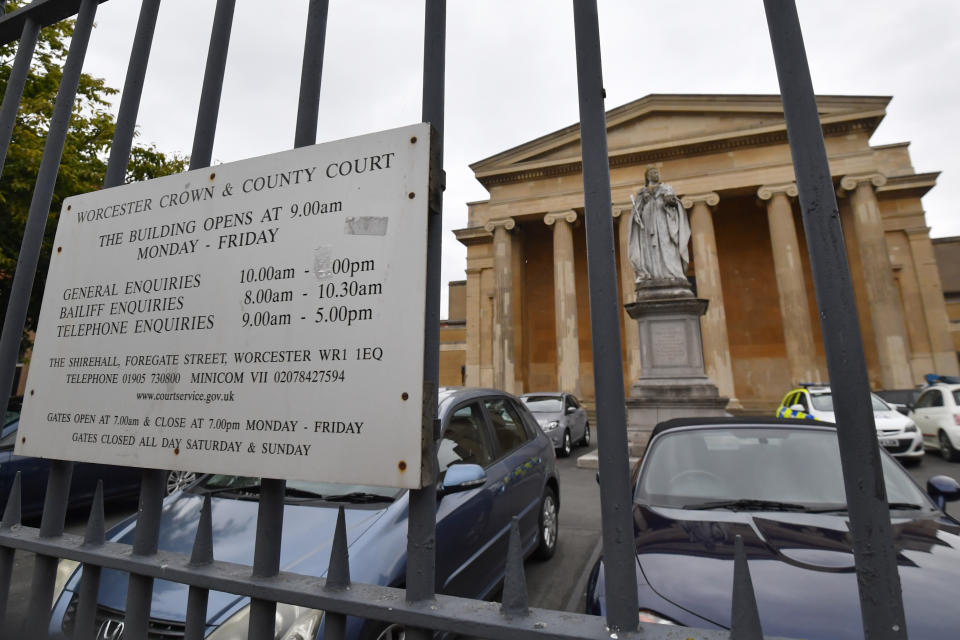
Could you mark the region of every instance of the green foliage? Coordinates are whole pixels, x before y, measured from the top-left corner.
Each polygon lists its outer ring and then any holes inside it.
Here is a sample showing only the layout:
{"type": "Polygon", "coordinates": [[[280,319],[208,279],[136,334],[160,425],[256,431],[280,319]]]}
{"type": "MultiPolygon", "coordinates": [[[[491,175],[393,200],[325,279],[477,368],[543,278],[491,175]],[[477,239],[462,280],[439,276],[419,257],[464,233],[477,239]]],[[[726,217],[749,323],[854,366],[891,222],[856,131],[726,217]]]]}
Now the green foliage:
{"type": "MultiPolygon", "coordinates": [[[[42,28],[26,83],[11,143],[0,180],[0,309],[6,310],[23,232],[69,45],[73,30],[73,20],[42,28]]],[[[114,116],[109,112],[110,100],[119,91],[106,85],[104,80],[84,73],[81,77],[45,232],[44,241],[28,315],[26,332],[35,329],[49,260],[62,201],[70,196],[102,189],[108,156],[115,128],[114,116]]],[[[133,145],[125,181],[140,181],[187,170],[188,158],[176,154],[165,154],[153,146],[133,145]]],[[[0,95],[5,91],[16,51],[16,44],[0,47],[0,95]]],[[[13,11],[18,3],[10,2],[6,11],[13,11]]]]}

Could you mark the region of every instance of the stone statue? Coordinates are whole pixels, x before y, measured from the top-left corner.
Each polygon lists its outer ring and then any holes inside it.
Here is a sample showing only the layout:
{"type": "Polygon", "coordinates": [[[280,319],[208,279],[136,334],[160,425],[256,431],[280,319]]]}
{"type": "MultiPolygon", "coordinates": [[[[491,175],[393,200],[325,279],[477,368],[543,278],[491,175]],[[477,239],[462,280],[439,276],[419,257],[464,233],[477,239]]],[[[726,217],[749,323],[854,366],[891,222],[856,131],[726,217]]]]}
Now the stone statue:
{"type": "Polygon", "coordinates": [[[690,227],[685,210],[671,187],[660,182],[659,169],[652,167],[645,172],[645,184],[632,199],[633,204],[628,247],[628,257],[635,271],[637,289],[663,284],[687,285],[686,271],[689,260],[690,227]]]}

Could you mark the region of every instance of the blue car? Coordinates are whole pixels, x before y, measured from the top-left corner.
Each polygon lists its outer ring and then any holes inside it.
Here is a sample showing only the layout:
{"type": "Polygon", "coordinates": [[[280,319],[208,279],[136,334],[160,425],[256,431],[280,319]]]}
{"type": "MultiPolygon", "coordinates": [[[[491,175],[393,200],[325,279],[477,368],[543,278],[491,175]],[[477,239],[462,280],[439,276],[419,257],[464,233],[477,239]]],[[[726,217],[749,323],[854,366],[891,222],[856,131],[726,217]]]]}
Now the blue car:
{"type": "MultiPolygon", "coordinates": [[[[23,518],[30,519],[41,515],[45,496],[50,464],[48,459],[15,455],[13,451],[19,428],[19,413],[7,411],[5,424],[0,431],[0,514],[3,513],[16,473],[21,472],[21,509],[23,518]]],[[[141,470],[137,468],[87,463],[75,463],[70,488],[69,509],[89,508],[99,479],[104,481],[104,499],[119,499],[136,497],[139,492],[141,470]]]]}
{"type": "MultiPolygon", "coordinates": [[[[714,629],[730,629],[735,536],[743,538],[764,635],[815,640],[862,640],[863,632],[850,529],[835,426],[807,420],[720,418],[670,420],[655,427],[634,486],[633,512],[640,622],[714,629]]],[[[930,478],[927,496],[896,461],[880,449],[909,635],[913,640],[955,637],[960,625],[960,609],[956,605],[956,587],[960,582],[960,523],[941,510],[946,501],[960,499],[960,484],[944,475],[930,478]]],[[[587,612],[604,616],[606,601],[602,559],[594,568],[588,583],[587,612]]]]}
{"type": "MultiPolygon", "coordinates": [[[[518,399],[500,391],[477,389],[441,389],[439,403],[442,437],[436,450],[442,478],[438,486],[436,551],[437,589],[445,594],[484,599],[495,594],[504,577],[511,517],[519,516],[524,552],[546,559],[556,551],[559,502],[559,484],[553,445],[518,399]]],[[[289,481],[284,514],[281,569],[318,577],[326,574],[338,508],[344,506],[350,558],[350,575],[353,582],[401,587],[405,582],[408,494],[405,490],[368,486],[289,481]]],[[[218,560],[252,565],[260,484],[256,478],[206,474],[184,490],[166,498],[161,515],[159,549],[190,554],[204,497],[211,495],[214,553],[218,560]]],[[[249,599],[228,593],[210,592],[207,614],[208,640],[246,639],[249,599]]],[[[188,587],[165,581],[155,581],[149,629],[167,639],[183,635],[188,587]]],[[[55,638],[72,638],[80,576],[75,563],[62,561],[49,633],[55,638]]],[[[128,576],[117,571],[103,570],[96,619],[98,628],[117,629],[123,620],[128,576]]],[[[277,638],[321,638],[323,612],[280,604],[277,609],[277,638]]],[[[348,621],[348,638],[392,638],[402,629],[352,617],[348,621]]],[[[135,520],[131,518],[112,529],[107,538],[129,544],[133,541],[135,520]]]]}

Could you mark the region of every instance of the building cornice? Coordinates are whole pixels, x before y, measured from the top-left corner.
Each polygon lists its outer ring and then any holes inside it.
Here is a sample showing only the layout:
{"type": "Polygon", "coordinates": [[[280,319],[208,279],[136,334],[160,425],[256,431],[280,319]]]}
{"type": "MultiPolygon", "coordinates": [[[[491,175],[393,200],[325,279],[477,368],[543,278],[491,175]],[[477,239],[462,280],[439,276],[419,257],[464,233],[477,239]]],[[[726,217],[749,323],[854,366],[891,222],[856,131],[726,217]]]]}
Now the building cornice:
{"type": "Polygon", "coordinates": [[[894,193],[899,196],[904,194],[904,192],[913,192],[918,197],[925,195],[928,191],[936,185],[936,181],[941,172],[928,172],[928,173],[904,175],[902,176],[888,176],[886,184],[876,188],[878,195],[894,193]]]}
{"type": "Polygon", "coordinates": [[[458,241],[467,246],[488,242],[492,237],[492,233],[481,226],[476,227],[470,227],[454,230],[453,232],[458,241]]]}
{"type": "MultiPolygon", "coordinates": [[[[785,126],[745,134],[692,141],[664,141],[657,144],[611,152],[609,160],[610,169],[647,164],[679,158],[715,154],[742,148],[789,143],[785,126]]],[[[475,178],[488,189],[494,186],[581,173],[583,164],[578,156],[546,163],[542,162],[520,163],[512,167],[492,169],[488,174],[478,170],[475,178]]],[[[883,114],[873,114],[863,118],[823,123],[822,128],[825,136],[843,135],[860,130],[874,131],[883,114]]]]}

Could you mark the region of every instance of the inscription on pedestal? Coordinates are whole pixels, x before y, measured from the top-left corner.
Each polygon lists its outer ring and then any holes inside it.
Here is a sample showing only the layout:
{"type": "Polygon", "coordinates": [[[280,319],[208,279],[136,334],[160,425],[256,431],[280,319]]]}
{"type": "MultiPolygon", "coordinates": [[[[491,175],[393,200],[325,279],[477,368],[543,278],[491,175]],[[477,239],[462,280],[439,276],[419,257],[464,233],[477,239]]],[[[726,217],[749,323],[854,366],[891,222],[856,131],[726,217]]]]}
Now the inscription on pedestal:
{"type": "Polygon", "coordinates": [[[685,366],[689,364],[686,330],[684,325],[671,322],[660,322],[651,324],[650,328],[654,366],[658,367],[667,366],[685,366]]]}

